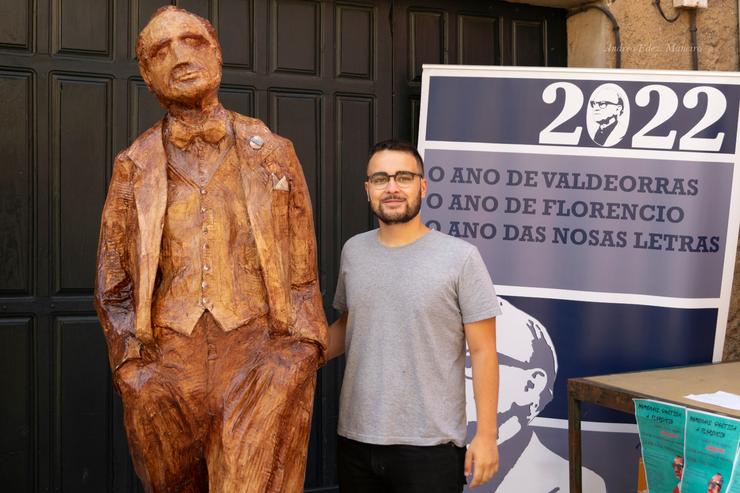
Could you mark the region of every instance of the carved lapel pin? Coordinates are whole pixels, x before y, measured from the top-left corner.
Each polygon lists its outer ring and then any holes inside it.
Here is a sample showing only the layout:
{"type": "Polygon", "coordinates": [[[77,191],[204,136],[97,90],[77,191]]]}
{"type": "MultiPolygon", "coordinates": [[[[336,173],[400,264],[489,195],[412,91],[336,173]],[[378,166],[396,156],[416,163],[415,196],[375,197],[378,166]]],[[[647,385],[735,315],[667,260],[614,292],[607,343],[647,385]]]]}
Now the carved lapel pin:
{"type": "Polygon", "coordinates": [[[250,138],[249,143],[250,147],[255,150],[259,150],[263,147],[264,143],[264,141],[261,136],[255,135],[250,138]]]}

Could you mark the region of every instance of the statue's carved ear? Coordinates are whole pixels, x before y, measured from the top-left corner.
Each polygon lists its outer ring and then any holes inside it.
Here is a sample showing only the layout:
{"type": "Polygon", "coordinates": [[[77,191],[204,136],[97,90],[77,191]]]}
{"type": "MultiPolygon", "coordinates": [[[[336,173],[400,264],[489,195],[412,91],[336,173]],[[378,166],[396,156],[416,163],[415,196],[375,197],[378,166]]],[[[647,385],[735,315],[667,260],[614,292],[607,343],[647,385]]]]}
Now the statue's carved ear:
{"type": "Polygon", "coordinates": [[[150,79],[148,75],[147,62],[146,60],[142,60],[141,62],[140,60],[140,73],[144,81],[147,85],[147,86],[151,88],[151,83],[150,79]]]}

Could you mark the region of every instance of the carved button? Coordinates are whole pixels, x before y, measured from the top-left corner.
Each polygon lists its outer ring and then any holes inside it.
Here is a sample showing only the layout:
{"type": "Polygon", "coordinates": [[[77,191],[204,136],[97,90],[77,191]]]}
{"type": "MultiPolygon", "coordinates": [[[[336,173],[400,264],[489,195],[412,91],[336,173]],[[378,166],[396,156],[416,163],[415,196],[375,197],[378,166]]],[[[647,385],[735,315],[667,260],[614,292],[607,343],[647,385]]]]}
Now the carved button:
{"type": "Polygon", "coordinates": [[[206,305],[208,302],[207,298],[203,297],[201,301],[202,301],[202,304],[206,305]]]}
{"type": "Polygon", "coordinates": [[[202,207],[201,210],[202,213],[205,213],[207,211],[206,208],[202,207]]]}
{"type": "Polygon", "coordinates": [[[262,148],[264,144],[264,140],[259,136],[255,135],[250,138],[249,144],[252,149],[257,150],[261,149],[262,148]]]}
{"type": "Polygon", "coordinates": [[[208,286],[206,282],[202,282],[201,285],[201,287],[205,289],[205,288],[209,287],[208,286]]]}
{"type": "Polygon", "coordinates": [[[209,270],[209,266],[207,265],[203,265],[203,269],[204,271],[208,271],[209,270]]]}
{"type": "Polygon", "coordinates": [[[201,186],[200,192],[202,195],[206,195],[207,192],[206,192],[205,188],[202,188],[201,186]]]}

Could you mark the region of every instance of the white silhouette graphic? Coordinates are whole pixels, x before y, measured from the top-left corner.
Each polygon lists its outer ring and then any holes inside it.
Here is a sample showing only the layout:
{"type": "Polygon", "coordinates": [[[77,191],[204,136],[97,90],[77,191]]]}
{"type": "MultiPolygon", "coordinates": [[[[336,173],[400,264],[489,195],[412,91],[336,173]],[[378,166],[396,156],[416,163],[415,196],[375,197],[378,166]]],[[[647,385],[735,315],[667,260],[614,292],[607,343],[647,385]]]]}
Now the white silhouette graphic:
{"type": "Polygon", "coordinates": [[[590,97],[587,109],[587,128],[589,135],[594,142],[604,147],[612,147],[623,139],[628,127],[630,114],[629,101],[625,91],[615,84],[607,83],[596,88],[590,97]]]}
{"type": "MultiPolygon", "coordinates": [[[[498,408],[498,439],[501,462],[501,469],[491,482],[476,491],[503,493],[565,493],[569,492],[568,461],[545,446],[540,440],[530,423],[553,398],[553,391],[558,365],[554,346],[546,329],[538,320],[499,297],[503,313],[496,318],[496,335],[500,374],[500,386],[498,408]]],[[[605,482],[599,475],[589,469],[583,468],[583,491],[590,493],[606,492],[605,482]]],[[[473,399],[472,372],[468,359],[466,367],[466,395],[468,422],[476,422],[475,404],[473,399]]]]}

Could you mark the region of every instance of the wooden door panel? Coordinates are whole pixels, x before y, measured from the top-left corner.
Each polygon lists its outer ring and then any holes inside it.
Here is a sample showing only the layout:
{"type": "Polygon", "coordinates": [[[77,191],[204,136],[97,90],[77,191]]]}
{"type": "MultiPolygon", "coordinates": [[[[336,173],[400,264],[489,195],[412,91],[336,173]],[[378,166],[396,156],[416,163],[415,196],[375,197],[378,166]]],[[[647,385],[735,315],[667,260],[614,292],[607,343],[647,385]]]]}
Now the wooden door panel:
{"type": "Polygon", "coordinates": [[[368,151],[376,140],[375,115],[375,100],[370,96],[348,95],[338,95],[335,101],[337,133],[337,169],[339,186],[339,206],[341,211],[345,211],[340,218],[339,238],[341,245],[351,237],[366,230],[371,221],[367,199],[362,186],[366,178],[366,167],[368,151]]]}
{"type": "Polygon", "coordinates": [[[466,65],[501,65],[500,48],[500,18],[480,15],[471,15],[463,14],[458,17],[458,51],[457,58],[460,63],[466,65]]]}
{"type": "Polygon", "coordinates": [[[37,391],[34,375],[35,366],[33,320],[27,317],[0,318],[0,386],[3,403],[0,407],[0,420],[3,438],[0,442],[0,477],[4,491],[23,492],[32,491],[36,471],[34,467],[35,417],[36,419],[34,396],[37,391]]]}
{"type": "Polygon", "coordinates": [[[440,11],[421,10],[416,8],[410,8],[407,13],[408,19],[408,38],[409,44],[406,50],[408,54],[408,69],[407,76],[409,81],[420,82],[423,64],[442,64],[447,63],[448,41],[449,37],[447,16],[446,12],[440,11]]]}
{"type": "Polygon", "coordinates": [[[272,71],[299,74],[320,75],[321,66],[320,42],[322,29],[321,6],[319,2],[300,0],[273,0],[272,4],[271,33],[271,43],[270,50],[272,71]]]}
{"type": "Polygon", "coordinates": [[[337,5],[335,13],[336,22],[335,35],[335,64],[337,77],[372,80],[374,76],[375,42],[375,29],[374,8],[351,5],[337,5]]]}
{"type": "Polygon", "coordinates": [[[254,31],[254,0],[220,0],[216,7],[217,29],[222,47],[224,67],[248,70],[253,70],[254,31]]]}
{"type": "Polygon", "coordinates": [[[111,57],[113,42],[113,0],[52,0],[52,38],[53,42],[52,53],[65,54],[73,54],[79,56],[94,56],[111,57]]]}
{"type": "Polygon", "coordinates": [[[54,455],[60,459],[55,464],[55,482],[63,492],[95,493],[112,491],[111,459],[113,454],[112,425],[112,389],[104,338],[97,317],[91,316],[61,317],[55,319],[53,333],[53,358],[55,379],[53,385],[54,405],[53,438],[54,455]]]}
{"type": "Polygon", "coordinates": [[[33,78],[29,72],[0,71],[0,99],[2,103],[0,141],[0,153],[4,178],[0,182],[0,260],[0,296],[5,294],[26,295],[30,294],[32,283],[32,206],[34,169],[33,156],[33,131],[34,125],[33,100],[33,78]]]}
{"type": "Polygon", "coordinates": [[[31,15],[32,4],[32,0],[10,0],[0,3],[0,48],[4,48],[26,50],[30,50],[32,38],[32,19],[31,15]]]}
{"type": "Polygon", "coordinates": [[[545,32],[546,24],[539,21],[534,21],[514,20],[512,23],[512,29],[513,33],[512,40],[512,59],[513,65],[524,66],[543,66],[547,65],[545,32]]]}
{"type": "Polygon", "coordinates": [[[112,158],[111,83],[110,78],[54,74],[52,78],[52,161],[54,165],[53,193],[54,201],[53,211],[55,239],[54,292],[58,294],[92,294],[95,276],[95,262],[101,210],[105,200],[107,186],[106,175],[112,158]]]}

